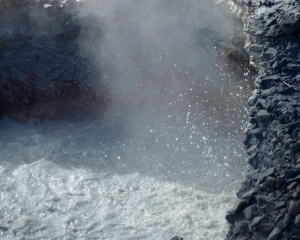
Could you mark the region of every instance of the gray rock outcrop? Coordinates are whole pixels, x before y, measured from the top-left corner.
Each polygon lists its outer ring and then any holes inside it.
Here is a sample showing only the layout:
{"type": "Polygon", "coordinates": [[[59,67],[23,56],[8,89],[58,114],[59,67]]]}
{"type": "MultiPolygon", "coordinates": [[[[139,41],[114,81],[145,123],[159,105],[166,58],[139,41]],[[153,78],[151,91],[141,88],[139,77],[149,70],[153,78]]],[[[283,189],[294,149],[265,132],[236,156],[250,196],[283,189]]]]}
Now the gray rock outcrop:
{"type": "Polygon", "coordinates": [[[249,156],[248,161],[251,166],[243,185],[237,194],[238,198],[237,203],[228,212],[227,219],[230,223],[230,229],[226,239],[266,239],[270,240],[281,239],[300,239],[299,221],[300,217],[300,129],[300,45],[300,2],[295,0],[233,0],[232,5],[233,10],[243,19],[246,41],[245,47],[250,57],[250,64],[258,70],[258,75],[255,81],[256,89],[248,102],[250,116],[245,131],[244,145],[249,156]]]}

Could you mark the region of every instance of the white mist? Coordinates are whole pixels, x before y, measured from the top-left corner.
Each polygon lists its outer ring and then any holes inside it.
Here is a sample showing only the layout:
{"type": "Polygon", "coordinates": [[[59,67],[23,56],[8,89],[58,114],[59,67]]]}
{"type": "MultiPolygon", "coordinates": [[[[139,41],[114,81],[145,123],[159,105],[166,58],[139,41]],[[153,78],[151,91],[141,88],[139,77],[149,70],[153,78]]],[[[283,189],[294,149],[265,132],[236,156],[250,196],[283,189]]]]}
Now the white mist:
{"type": "Polygon", "coordinates": [[[81,23],[80,52],[104,72],[101,81],[109,91],[111,104],[101,119],[89,122],[47,121],[37,126],[31,123],[21,124],[5,119],[1,121],[0,152],[0,192],[1,196],[0,221],[0,236],[4,239],[101,239],[169,239],[177,234],[186,239],[224,239],[227,231],[225,213],[235,199],[234,192],[243,177],[242,169],[246,169],[245,157],[241,145],[242,139],[241,126],[246,114],[244,107],[249,89],[242,79],[235,79],[234,74],[222,71],[216,64],[216,50],[222,39],[228,37],[228,27],[222,12],[216,10],[214,2],[202,0],[174,1],[137,1],[133,0],[81,1],[73,17],[81,23]]]}

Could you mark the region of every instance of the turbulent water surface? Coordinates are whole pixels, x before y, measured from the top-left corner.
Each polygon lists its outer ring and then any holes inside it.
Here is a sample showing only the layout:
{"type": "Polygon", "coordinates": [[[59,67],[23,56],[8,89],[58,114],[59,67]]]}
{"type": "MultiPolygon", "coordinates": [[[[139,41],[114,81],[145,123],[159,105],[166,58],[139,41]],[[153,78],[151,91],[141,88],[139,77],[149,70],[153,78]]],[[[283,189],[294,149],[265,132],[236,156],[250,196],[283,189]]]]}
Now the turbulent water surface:
{"type": "Polygon", "coordinates": [[[234,191],[242,179],[246,163],[241,145],[242,139],[241,126],[247,114],[244,105],[250,88],[243,78],[222,69],[215,57],[226,28],[220,28],[224,22],[211,1],[123,1],[87,1],[75,14],[85,28],[80,37],[82,54],[89,57],[103,72],[103,82],[107,85],[112,101],[110,107],[100,120],[88,121],[53,121],[18,123],[3,118],[0,123],[0,196],[1,200],[0,217],[0,239],[62,239],[169,239],[177,234],[187,239],[223,239],[227,230],[224,211],[231,207],[235,198],[234,191]],[[86,26],[100,23],[104,30],[98,37],[97,27],[86,26]],[[93,16],[93,22],[86,22],[87,16],[93,16]]]}
{"type": "MultiPolygon", "coordinates": [[[[211,167],[202,161],[206,158],[207,163],[212,160],[216,164],[217,158],[213,156],[216,149],[210,151],[211,157],[198,155],[188,156],[173,160],[149,154],[142,149],[140,155],[130,153],[126,156],[121,146],[101,140],[106,134],[99,126],[99,122],[87,123],[46,122],[41,126],[35,126],[31,124],[19,124],[3,120],[1,124],[1,163],[0,167],[1,189],[1,224],[0,233],[3,239],[17,239],[25,235],[29,239],[167,239],[176,234],[183,235],[187,239],[223,239],[227,227],[224,217],[225,210],[230,207],[234,198],[233,191],[210,193],[202,188],[219,186],[222,179],[230,183],[236,181],[234,172],[230,170],[230,161],[218,160],[220,172],[216,169],[217,176],[213,175],[211,167]],[[209,178],[211,182],[210,186],[206,183],[209,178]],[[205,167],[205,171],[200,170],[205,167]]],[[[174,151],[164,146],[169,154],[174,151]]]]}

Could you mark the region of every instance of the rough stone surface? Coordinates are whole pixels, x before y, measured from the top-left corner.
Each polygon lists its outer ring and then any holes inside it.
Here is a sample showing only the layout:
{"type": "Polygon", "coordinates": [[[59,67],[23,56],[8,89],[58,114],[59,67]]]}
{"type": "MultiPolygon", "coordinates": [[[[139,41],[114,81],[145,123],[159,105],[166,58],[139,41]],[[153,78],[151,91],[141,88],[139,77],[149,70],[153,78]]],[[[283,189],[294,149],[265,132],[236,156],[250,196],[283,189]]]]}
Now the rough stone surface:
{"type": "Polygon", "coordinates": [[[182,237],[176,236],[170,239],[171,240],[184,240],[182,237]]]}
{"type": "Polygon", "coordinates": [[[251,224],[251,227],[254,228],[258,227],[260,225],[263,218],[263,216],[259,217],[254,218],[251,224]]]}
{"type": "Polygon", "coordinates": [[[300,76],[299,72],[300,64],[300,44],[299,40],[300,28],[300,1],[294,0],[234,0],[230,2],[232,11],[244,22],[244,33],[246,37],[245,48],[249,55],[249,64],[257,70],[258,74],[254,83],[256,89],[248,101],[249,107],[249,120],[246,124],[244,144],[249,157],[248,161],[250,168],[244,184],[237,194],[239,204],[243,202],[242,195],[252,189],[256,189],[255,195],[247,202],[235,209],[230,218],[230,228],[226,238],[231,240],[240,239],[267,239],[271,240],[280,239],[297,239],[300,235],[300,207],[299,203],[300,193],[300,166],[300,76]],[[242,224],[249,227],[240,232],[236,231],[242,224]]]}
{"type": "Polygon", "coordinates": [[[235,236],[239,236],[237,235],[248,233],[246,232],[250,229],[249,228],[248,222],[244,221],[242,221],[235,225],[235,228],[233,229],[233,233],[235,236]]]}
{"type": "Polygon", "coordinates": [[[300,214],[296,216],[295,220],[295,224],[299,229],[300,227],[300,214]]]}
{"type": "Polygon", "coordinates": [[[70,14],[76,1],[58,1],[48,1],[44,0],[38,1],[30,0],[26,1],[22,0],[5,0],[0,2],[0,95],[0,113],[5,114],[19,121],[27,121],[31,118],[41,119],[46,118],[77,118],[94,117],[95,113],[99,113],[106,104],[105,91],[101,84],[101,72],[87,59],[81,55],[77,41],[80,36],[81,26],[70,14]]]}
{"type": "Polygon", "coordinates": [[[252,206],[247,206],[249,207],[245,208],[243,212],[246,219],[248,219],[248,220],[252,218],[254,211],[256,206],[254,205],[250,205],[252,206]]]}
{"type": "Polygon", "coordinates": [[[280,229],[277,227],[275,227],[268,237],[267,240],[277,240],[279,237],[281,233],[280,229]]]}
{"type": "Polygon", "coordinates": [[[295,217],[300,211],[300,207],[298,203],[294,201],[291,201],[289,206],[288,213],[290,215],[295,217]]]}

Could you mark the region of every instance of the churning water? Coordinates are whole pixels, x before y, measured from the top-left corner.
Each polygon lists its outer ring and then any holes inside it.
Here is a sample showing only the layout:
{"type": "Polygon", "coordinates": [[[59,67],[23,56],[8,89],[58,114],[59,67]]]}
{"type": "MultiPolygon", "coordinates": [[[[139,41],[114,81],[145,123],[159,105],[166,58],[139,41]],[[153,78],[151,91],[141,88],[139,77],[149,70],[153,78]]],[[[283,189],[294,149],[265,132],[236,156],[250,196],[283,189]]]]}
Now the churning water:
{"type": "Polygon", "coordinates": [[[225,32],[224,21],[211,1],[147,1],[86,1],[73,17],[82,22],[83,29],[80,45],[83,54],[103,71],[103,82],[109,90],[112,101],[110,107],[101,119],[93,121],[45,121],[41,124],[17,123],[4,118],[0,123],[0,239],[158,239],[164,240],[179,235],[186,239],[223,239],[227,230],[225,211],[233,205],[235,190],[240,183],[246,163],[241,143],[242,139],[241,127],[246,117],[245,104],[250,87],[243,78],[222,70],[215,58],[217,50],[225,32]],[[96,33],[99,24],[102,29],[101,34],[96,33]],[[93,18],[93,23],[85,20],[93,18]]]}
{"type": "Polygon", "coordinates": [[[215,156],[217,149],[223,148],[227,141],[222,138],[215,143],[215,147],[203,154],[205,142],[204,140],[200,149],[194,146],[188,147],[180,159],[172,159],[171,155],[176,152],[174,148],[165,146],[165,156],[158,153],[149,154],[147,149],[128,149],[133,146],[122,146],[104,139],[112,136],[103,130],[99,122],[89,123],[46,122],[39,126],[15,123],[9,120],[2,120],[1,125],[0,153],[1,159],[0,172],[1,214],[0,227],[1,239],[30,239],[168,239],[177,234],[187,239],[224,239],[227,227],[224,216],[226,209],[230,208],[234,199],[233,190],[229,191],[224,183],[227,182],[232,187],[236,185],[236,161],[243,161],[242,157],[228,153],[228,159],[219,159],[215,156]],[[190,153],[192,147],[197,149],[198,154],[190,153]],[[214,193],[206,189],[219,188],[214,193]]]}

